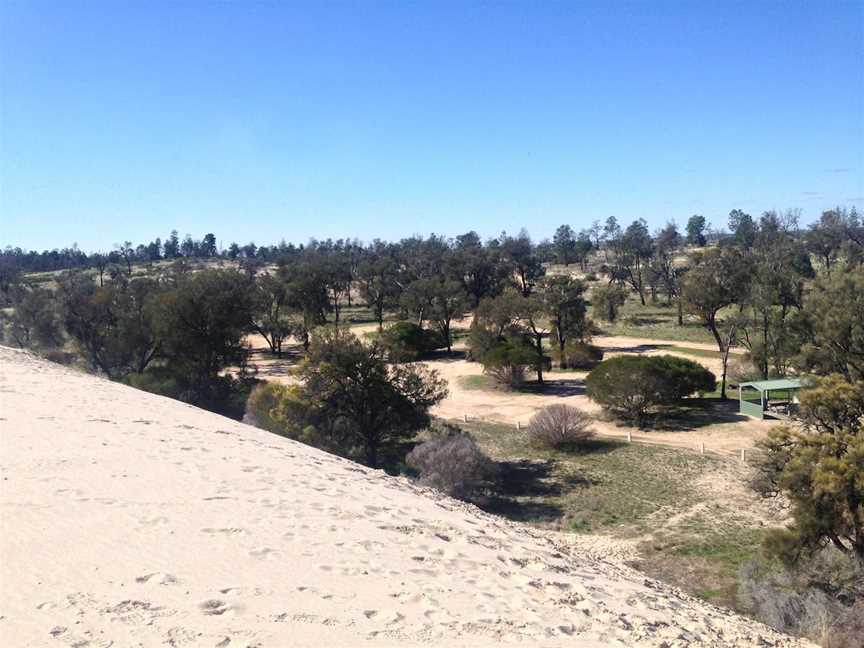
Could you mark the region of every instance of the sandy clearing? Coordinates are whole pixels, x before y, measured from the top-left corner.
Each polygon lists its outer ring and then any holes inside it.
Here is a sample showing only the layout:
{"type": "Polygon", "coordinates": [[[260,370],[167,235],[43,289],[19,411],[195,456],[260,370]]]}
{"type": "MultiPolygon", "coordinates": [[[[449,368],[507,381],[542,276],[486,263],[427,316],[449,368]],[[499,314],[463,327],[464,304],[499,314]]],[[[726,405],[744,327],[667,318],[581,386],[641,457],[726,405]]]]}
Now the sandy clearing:
{"type": "MultiPolygon", "coordinates": [[[[423,364],[438,371],[449,384],[449,396],[432,410],[433,415],[446,419],[463,420],[466,414],[470,419],[509,424],[526,424],[539,409],[554,403],[563,403],[578,407],[598,417],[595,428],[599,435],[625,439],[629,435],[635,441],[696,450],[732,455],[751,449],[757,441],[780,423],[775,421],[757,420],[725,414],[715,424],[684,430],[652,432],[602,419],[602,409],[585,396],[584,383],[585,372],[565,372],[554,370],[545,374],[551,389],[546,394],[518,393],[489,389],[465,389],[462,378],[482,375],[482,365],[459,358],[428,361],[423,364]]],[[[656,347],[660,345],[678,345],[714,351],[711,345],[618,336],[597,336],[593,342],[606,350],[606,358],[626,354],[662,355],[670,354],[694,360],[719,375],[720,359],[689,356],[685,353],[656,347]]],[[[274,358],[269,352],[265,341],[259,336],[251,336],[247,339],[254,350],[250,365],[256,369],[260,378],[290,383],[295,380],[288,374],[303,353],[297,345],[288,346],[283,358],[274,358]]],[[[351,328],[356,333],[360,330],[376,330],[378,326],[371,324],[351,328]]],[[[465,349],[463,340],[453,346],[458,352],[465,349]]]]}
{"type": "Polygon", "coordinates": [[[541,532],[508,522],[411,484],[220,416],[0,347],[0,582],[0,635],[7,646],[209,646],[222,648],[280,646],[489,646],[511,641],[527,645],[620,646],[804,646],[761,625],[704,603],[616,563],[604,561],[541,532]]]}
{"type": "Polygon", "coordinates": [[[546,394],[501,391],[492,389],[466,389],[461,382],[462,377],[482,375],[482,367],[478,364],[459,359],[425,363],[435,369],[449,382],[449,396],[432,410],[435,415],[447,419],[463,419],[467,413],[469,419],[511,424],[526,424],[539,409],[554,403],[562,403],[578,407],[596,416],[595,429],[599,435],[625,439],[629,433],[634,440],[697,450],[703,443],[706,451],[733,454],[752,447],[756,441],[778,424],[773,421],[762,421],[732,417],[733,421],[678,431],[648,431],[604,420],[601,408],[587,397],[584,390],[584,375],[571,372],[548,372],[547,379],[552,393],[546,394]]]}

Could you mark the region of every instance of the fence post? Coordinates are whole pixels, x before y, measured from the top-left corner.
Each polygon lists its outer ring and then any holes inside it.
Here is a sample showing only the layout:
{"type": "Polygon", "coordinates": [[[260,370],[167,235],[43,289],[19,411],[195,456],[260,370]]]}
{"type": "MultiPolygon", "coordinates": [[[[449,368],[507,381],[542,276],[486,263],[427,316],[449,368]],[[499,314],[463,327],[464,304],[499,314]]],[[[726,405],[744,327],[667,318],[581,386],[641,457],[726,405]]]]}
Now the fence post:
{"type": "Polygon", "coordinates": [[[740,452],[740,459],[742,463],[746,462],[745,455],[745,449],[742,448],[740,452]]]}
{"type": "Polygon", "coordinates": [[[632,435],[631,431],[628,430],[627,435],[627,439],[628,443],[631,443],[632,441],[632,435]]]}
{"type": "Polygon", "coordinates": [[[521,422],[517,420],[516,424],[516,428],[517,430],[521,430],[521,422]]]}
{"type": "Polygon", "coordinates": [[[700,454],[703,454],[704,456],[705,451],[705,447],[704,442],[701,442],[700,445],[700,454]]]}
{"type": "Polygon", "coordinates": [[[469,414],[465,413],[463,415],[464,422],[468,422],[468,415],[469,414]]]}

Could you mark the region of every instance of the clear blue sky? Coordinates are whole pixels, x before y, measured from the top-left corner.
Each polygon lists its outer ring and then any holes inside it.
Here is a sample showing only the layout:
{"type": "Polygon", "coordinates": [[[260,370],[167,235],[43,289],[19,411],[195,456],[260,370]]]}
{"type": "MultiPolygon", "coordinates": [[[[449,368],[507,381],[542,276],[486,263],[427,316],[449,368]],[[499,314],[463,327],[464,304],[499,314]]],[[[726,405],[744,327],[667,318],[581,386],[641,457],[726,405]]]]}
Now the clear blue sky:
{"type": "Polygon", "coordinates": [[[0,7],[0,243],[39,249],[76,243],[87,250],[166,236],[172,228],[199,237],[212,230],[224,246],[230,241],[268,243],[330,237],[391,238],[433,231],[451,235],[474,229],[486,236],[526,226],[537,240],[565,221],[577,229],[610,215],[627,222],[643,216],[653,228],[698,212],[722,226],[729,211],[801,208],[806,222],[834,204],[864,206],[864,2],[363,2],[13,2],[2,0],[0,7]]]}

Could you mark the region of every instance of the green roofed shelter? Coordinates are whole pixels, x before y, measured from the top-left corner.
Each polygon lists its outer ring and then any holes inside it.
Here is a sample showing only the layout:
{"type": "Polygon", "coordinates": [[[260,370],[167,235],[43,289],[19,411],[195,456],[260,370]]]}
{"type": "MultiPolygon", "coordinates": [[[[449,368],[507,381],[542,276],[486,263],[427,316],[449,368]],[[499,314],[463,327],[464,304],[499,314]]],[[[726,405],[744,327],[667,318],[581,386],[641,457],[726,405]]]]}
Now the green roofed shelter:
{"type": "Polygon", "coordinates": [[[739,412],[755,418],[763,419],[767,416],[782,418],[788,417],[798,406],[797,391],[806,385],[801,379],[787,378],[769,380],[746,382],[738,384],[739,394],[739,412]],[[758,401],[755,397],[754,390],[758,395],[758,401]],[[773,391],[775,398],[771,399],[773,391]],[[777,398],[778,392],[781,397],[777,398]]]}

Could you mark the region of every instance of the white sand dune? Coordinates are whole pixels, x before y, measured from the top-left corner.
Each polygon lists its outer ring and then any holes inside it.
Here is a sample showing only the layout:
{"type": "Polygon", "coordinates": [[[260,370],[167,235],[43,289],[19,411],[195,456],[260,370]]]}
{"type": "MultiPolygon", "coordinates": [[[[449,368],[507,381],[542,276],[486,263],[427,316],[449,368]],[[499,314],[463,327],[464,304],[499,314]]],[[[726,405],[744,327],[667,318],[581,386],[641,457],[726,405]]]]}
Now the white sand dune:
{"type": "Polygon", "coordinates": [[[0,348],[0,467],[2,471],[0,561],[0,646],[213,646],[481,646],[513,641],[532,646],[805,646],[733,613],[708,605],[619,564],[603,561],[549,536],[330,455],[189,406],[57,366],[21,352],[0,348]]]}

